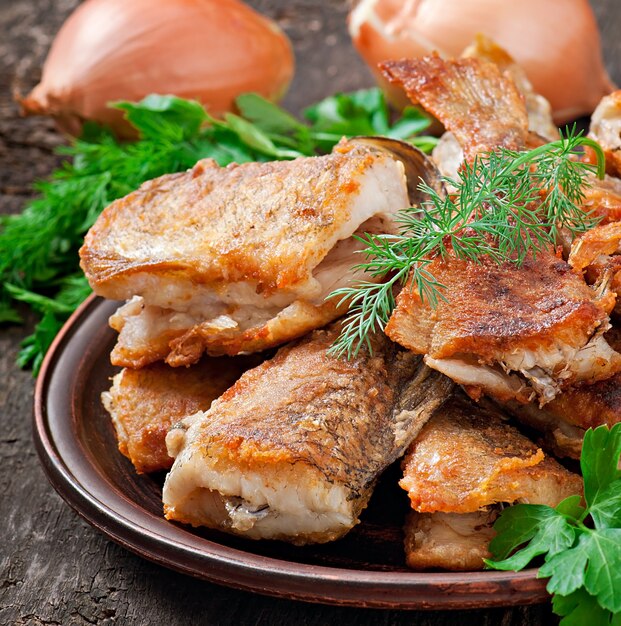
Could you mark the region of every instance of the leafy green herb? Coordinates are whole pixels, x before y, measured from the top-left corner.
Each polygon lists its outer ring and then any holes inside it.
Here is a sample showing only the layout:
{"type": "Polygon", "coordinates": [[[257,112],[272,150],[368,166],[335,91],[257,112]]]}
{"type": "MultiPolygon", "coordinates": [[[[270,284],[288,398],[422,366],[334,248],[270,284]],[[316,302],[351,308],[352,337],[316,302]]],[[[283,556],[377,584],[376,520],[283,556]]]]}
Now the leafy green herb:
{"type": "Polygon", "coordinates": [[[529,254],[535,255],[555,243],[560,227],[577,234],[593,227],[598,221],[580,206],[588,176],[595,167],[574,158],[580,146],[589,145],[595,149],[599,160],[598,175],[603,176],[604,156],[600,147],[592,140],[584,137],[573,129],[559,140],[525,152],[517,152],[501,149],[476,158],[472,164],[467,163],[459,173],[459,180],[445,178],[444,182],[456,189],[455,194],[443,195],[422,181],[418,188],[429,197],[422,205],[402,210],[397,218],[401,225],[401,235],[366,235],[360,239],[367,245],[362,252],[366,260],[356,265],[383,284],[368,281],[334,291],[328,298],[337,298],[341,304],[349,302],[349,314],[339,338],[332,348],[334,355],[355,356],[373,330],[383,330],[395,305],[393,286],[398,285],[417,290],[422,300],[436,307],[443,288],[427,267],[434,258],[453,257],[478,263],[485,257],[499,263],[510,262],[520,267],[529,254]]]}
{"type": "Polygon", "coordinates": [[[581,466],[584,482],[584,499],[586,507],[580,506],[581,496],[573,496],[560,503],[556,508],[540,505],[519,504],[504,510],[494,525],[497,534],[490,544],[490,549],[496,560],[485,561],[488,567],[501,570],[521,570],[536,557],[543,555],[544,561],[538,572],[539,578],[548,578],[547,589],[553,596],[553,609],[562,619],[561,626],[579,626],[621,625],[621,472],[618,468],[621,451],[621,423],[610,428],[603,426],[586,432],[581,455],[581,466]]]}
{"type": "MultiPolygon", "coordinates": [[[[345,135],[381,135],[397,139],[408,140],[428,127],[429,121],[426,115],[414,107],[406,107],[400,119],[392,126],[389,121],[389,110],[382,92],[377,89],[355,91],[351,94],[336,94],[306,109],[304,115],[312,123],[311,137],[320,149],[328,150],[345,135]]],[[[432,148],[438,141],[431,137],[415,138],[412,143],[422,149],[422,143],[432,148]]]]}
{"type": "Polygon", "coordinates": [[[429,125],[428,119],[419,113],[406,112],[395,124],[390,125],[387,105],[379,88],[351,94],[339,94],[312,107],[308,125],[254,93],[240,96],[238,105],[241,115],[228,114],[223,121],[212,118],[199,103],[170,96],[151,95],[138,103],[116,102],[141,137],[132,143],[120,143],[109,131],[94,124],[86,124],[81,138],[58,150],[68,161],[45,181],[35,185],[40,196],[28,204],[21,214],[0,217],[0,322],[20,322],[20,314],[11,304],[21,300],[43,316],[33,335],[24,341],[19,358],[20,366],[32,364],[35,374],[46,350],[62,323],[89,292],[86,282],[79,274],[77,253],[86,232],[106,205],[136,189],[144,181],[164,174],[185,170],[202,158],[211,157],[221,165],[313,155],[328,151],[344,136],[385,133],[411,140],[429,150],[434,144],[434,138],[412,137],[429,125]]]}

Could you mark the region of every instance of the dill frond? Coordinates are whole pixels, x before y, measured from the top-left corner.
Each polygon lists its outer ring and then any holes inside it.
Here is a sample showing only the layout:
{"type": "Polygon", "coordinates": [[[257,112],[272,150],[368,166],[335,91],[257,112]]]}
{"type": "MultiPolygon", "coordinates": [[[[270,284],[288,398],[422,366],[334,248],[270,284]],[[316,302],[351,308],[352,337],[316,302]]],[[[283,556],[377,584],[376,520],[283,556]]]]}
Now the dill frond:
{"type": "Polygon", "coordinates": [[[596,142],[577,133],[575,127],[561,135],[561,139],[527,151],[520,152],[503,149],[477,156],[472,163],[464,163],[457,179],[445,178],[444,182],[456,190],[453,194],[443,195],[421,180],[419,188],[428,198],[420,206],[404,209],[396,217],[401,232],[397,235],[367,235],[362,238],[367,247],[360,252],[366,260],[355,267],[367,272],[381,283],[365,282],[332,293],[327,298],[339,298],[340,305],[349,302],[349,310],[340,336],[332,347],[332,355],[354,357],[364,344],[370,347],[369,332],[383,331],[395,306],[395,289],[398,285],[416,289],[421,299],[435,308],[443,296],[442,286],[427,267],[434,258],[455,258],[479,264],[485,257],[499,264],[510,263],[521,266],[529,255],[535,256],[556,243],[559,229],[564,228],[575,236],[595,226],[599,220],[581,207],[588,176],[595,173],[603,179],[605,159],[602,149],[596,142]],[[579,151],[586,144],[594,149],[598,159],[598,167],[593,166],[578,159],[579,151]]]}

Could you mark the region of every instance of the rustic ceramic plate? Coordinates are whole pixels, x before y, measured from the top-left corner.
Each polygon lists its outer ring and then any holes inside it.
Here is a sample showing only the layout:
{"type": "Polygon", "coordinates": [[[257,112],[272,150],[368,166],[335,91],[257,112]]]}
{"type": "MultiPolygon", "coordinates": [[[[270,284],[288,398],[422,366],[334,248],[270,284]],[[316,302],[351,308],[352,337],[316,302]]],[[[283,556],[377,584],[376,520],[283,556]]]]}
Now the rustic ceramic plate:
{"type": "Polygon", "coordinates": [[[71,317],[55,341],[44,362],[35,391],[34,441],[46,472],[55,489],[83,518],[116,542],[143,557],[183,573],[233,587],[278,596],[323,603],[372,607],[432,609],[484,607],[533,603],[547,599],[543,581],[536,580],[536,569],[517,573],[486,572],[472,573],[413,573],[404,566],[401,526],[408,501],[397,486],[398,466],[388,469],[360,523],[346,538],[331,544],[300,548],[277,542],[253,542],[206,530],[197,530],[165,521],[162,515],[160,495],[163,476],[139,476],[117,449],[112,426],[100,403],[100,393],[109,387],[109,380],[116,370],[109,364],[109,354],[116,335],[107,325],[107,318],[115,309],[117,304],[92,297],[71,317]]]}

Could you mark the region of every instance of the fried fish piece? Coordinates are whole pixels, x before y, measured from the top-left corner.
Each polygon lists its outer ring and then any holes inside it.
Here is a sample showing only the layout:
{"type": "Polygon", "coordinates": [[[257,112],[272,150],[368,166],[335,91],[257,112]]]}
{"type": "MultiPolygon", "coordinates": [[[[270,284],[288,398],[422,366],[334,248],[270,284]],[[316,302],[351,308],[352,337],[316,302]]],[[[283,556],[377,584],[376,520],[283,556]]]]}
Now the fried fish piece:
{"type": "Polygon", "coordinates": [[[184,420],[185,427],[170,431],[167,439],[169,452],[176,458],[163,489],[164,511],[168,519],[214,528],[256,539],[280,539],[296,544],[331,541],[347,533],[358,521],[380,473],[403,453],[430,414],[444,399],[454,383],[423,365],[421,358],[402,350],[379,333],[372,339],[373,357],[365,349],[350,361],[330,356],[326,353],[341,331],[339,323],[280,349],[274,358],[247,372],[206,411],[184,420]]]}
{"type": "Polygon", "coordinates": [[[130,459],[138,473],[146,473],[169,469],[173,462],[166,449],[166,436],[172,425],[183,418],[200,410],[207,410],[213,401],[225,391],[248,369],[259,364],[262,359],[256,355],[243,357],[205,357],[191,368],[172,368],[160,362],[137,370],[125,368],[113,377],[111,389],[101,394],[102,403],[110,415],[114,426],[120,452],[130,459]]]}
{"type": "MultiPolygon", "coordinates": [[[[553,120],[551,106],[549,102],[542,96],[536,93],[525,72],[505,50],[488,37],[478,33],[471,45],[463,51],[462,57],[481,59],[494,63],[502,73],[508,75],[513,81],[524,100],[528,118],[529,144],[534,134],[549,141],[559,140],[559,131],[553,120]]],[[[442,174],[456,180],[458,179],[458,171],[464,159],[463,150],[454,134],[449,131],[443,134],[433,151],[432,156],[442,174]]]]}
{"type": "Polygon", "coordinates": [[[380,67],[388,80],[402,86],[411,100],[422,107],[441,121],[447,130],[452,132],[463,149],[465,158],[470,161],[478,154],[502,147],[513,150],[520,149],[526,145],[528,134],[528,117],[523,99],[512,79],[502,73],[496,64],[477,58],[467,58],[448,60],[442,59],[436,54],[420,58],[382,62],[380,67]]]}
{"type": "Polygon", "coordinates": [[[559,130],[553,120],[551,106],[548,100],[536,92],[526,73],[508,52],[491,39],[482,34],[477,34],[472,44],[461,55],[466,58],[476,58],[486,60],[495,64],[502,73],[510,77],[524,99],[528,120],[528,129],[549,141],[553,141],[560,138],[559,130]]]}
{"type": "Polygon", "coordinates": [[[154,179],[106,208],[88,233],[80,253],[82,267],[94,291],[107,298],[132,300],[111,318],[111,325],[121,333],[112,355],[113,364],[136,368],[164,358],[173,367],[196,362],[204,351],[214,356],[263,350],[302,335],[335,319],[340,314],[334,301],[323,301],[332,290],[358,280],[363,272],[353,269],[353,252],[365,246],[351,236],[358,232],[389,233],[398,231],[393,214],[409,205],[403,163],[386,153],[346,141],[328,156],[299,158],[288,162],[234,164],[222,169],[209,159],[200,161],[191,170],[154,179]]]}
{"type": "Polygon", "coordinates": [[[591,385],[584,385],[561,393],[551,402],[543,407],[533,404],[508,403],[507,407],[521,422],[542,432],[544,436],[544,444],[558,456],[579,459],[586,430],[602,425],[612,426],[621,421],[621,373],[608,379],[591,385]]]}
{"type": "MultiPolygon", "coordinates": [[[[553,450],[557,456],[579,459],[585,432],[588,428],[595,428],[601,425],[612,426],[621,421],[621,374],[617,374],[608,379],[588,385],[581,385],[563,392],[543,408],[534,403],[526,404],[511,402],[504,405],[519,421],[543,434],[543,441],[547,448],[553,450]]],[[[614,326],[605,335],[607,342],[618,352],[621,348],[621,331],[614,326]]]]}
{"type": "Polygon", "coordinates": [[[475,404],[460,393],[455,393],[435,411],[407,452],[403,464],[404,475],[400,484],[408,493],[413,512],[407,520],[405,543],[408,566],[418,569],[437,567],[447,569],[480,569],[487,554],[487,544],[493,535],[492,525],[497,514],[497,504],[522,502],[555,506],[568,496],[581,493],[582,487],[580,477],[567,470],[506,422],[499,410],[475,404]]]}
{"type": "Polygon", "coordinates": [[[621,314],[621,222],[603,222],[574,239],[570,247],[568,262],[576,271],[583,274],[587,283],[591,285],[601,294],[600,299],[605,305],[608,312],[615,311],[617,315],[621,314]]]}
{"type": "Polygon", "coordinates": [[[448,260],[435,259],[426,268],[444,286],[443,295],[434,309],[413,290],[405,289],[398,295],[396,307],[384,331],[392,340],[417,353],[424,354],[426,363],[466,387],[469,394],[477,400],[484,393],[504,402],[514,399],[525,404],[536,397],[542,405],[551,400],[563,389],[579,382],[603,380],[621,371],[621,355],[610,347],[603,335],[609,324],[605,305],[597,299],[597,295],[567,263],[550,253],[539,253],[535,259],[529,257],[521,267],[506,263],[501,265],[484,258],[477,264],[452,258],[448,260]]]}
{"type": "Polygon", "coordinates": [[[567,496],[580,492],[580,478],[564,468],[508,423],[500,411],[474,403],[457,392],[434,412],[433,416],[423,428],[406,454],[403,465],[404,475],[399,485],[408,492],[412,508],[419,512],[471,513],[496,503],[527,502],[555,506],[567,496]]]}
{"type": "MultiPolygon", "coordinates": [[[[426,355],[426,363],[462,384],[475,399],[485,393],[501,401],[517,400],[526,403],[536,396],[541,404],[548,402],[564,388],[583,381],[596,382],[621,371],[621,356],[611,349],[602,336],[608,327],[609,300],[594,291],[567,264],[552,253],[542,251],[519,267],[509,263],[499,265],[484,257],[479,264],[451,257],[432,260],[425,268],[443,286],[443,298],[434,310],[412,290],[404,289],[398,297],[397,305],[385,330],[389,337],[409,349],[426,355]]],[[[528,119],[525,106],[511,78],[501,73],[497,66],[477,58],[445,60],[435,55],[421,59],[387,62],[382,66],[390,79],[403,85],[412,100],[420,103],[454,133],[468,160],[480,153],[500,148],[523,149],[527,143],[528,119]]]]}
{"type": "Polygon", "coordinates": [[[621,253],[621,222],[607,222],[609,223],[599,224],[581,235],[574,240],[569,254],[568,263],[575,269],[581,272],[585,270],[597,262],[601,262],[602,257],[608,257],[621,253]]]}
{"type": "Polygon", "coordinates": [[[585,211],[601,220],[598,224],[603,225],[612,222],[621,221],[621,180],[617,178],[607,175],[601,180],[592,174],[588,180],[588,185],[584,186],[583,191],[584,197],[581,204],[585,211]]]}

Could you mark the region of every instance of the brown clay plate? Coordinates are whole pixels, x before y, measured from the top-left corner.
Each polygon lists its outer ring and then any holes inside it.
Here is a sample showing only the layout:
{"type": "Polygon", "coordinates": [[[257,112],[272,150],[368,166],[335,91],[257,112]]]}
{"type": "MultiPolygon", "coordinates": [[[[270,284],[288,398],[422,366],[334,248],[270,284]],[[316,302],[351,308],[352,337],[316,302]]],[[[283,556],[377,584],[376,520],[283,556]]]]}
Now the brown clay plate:
{"type": "Polygon", "coordinates": [[[492,572],[464,573],[415,573],[405,569],[401,529],[408,500],[396,485],[399,475],[398,465],[386,471],[360,524],[340,541],[319,546],[296,547],[278,542],[256,542],[167,522],[162,515],[160,495],[163,476],[138,476],[129,462],[117,450],[112,425],[100,403],[100,393],[107,388],[115,370],[109,363],[109,353],[116,337],[106,321],[118,304],[90,297],[68,321],[48,353],[37,382],[35,397],[34,432],[35,444],[48,477],[55,489],[77,513],[115,542],[145,558],[178,571],[213,582],[260,593],[322,603],[368,607],[416,609],[487,607],[541,602],[547,598],[543,581],[537,579],[535,569],[517,573],[492,572]]]}

